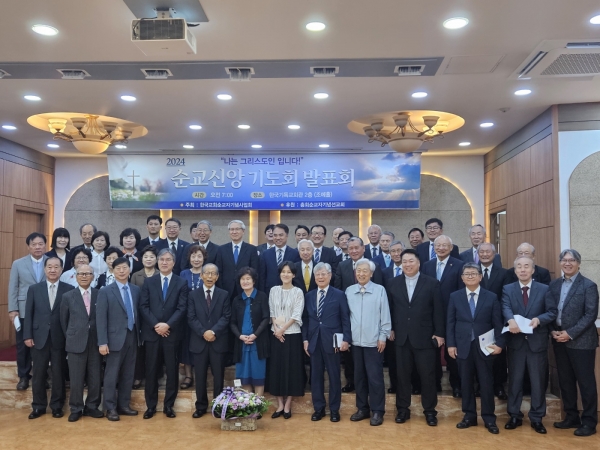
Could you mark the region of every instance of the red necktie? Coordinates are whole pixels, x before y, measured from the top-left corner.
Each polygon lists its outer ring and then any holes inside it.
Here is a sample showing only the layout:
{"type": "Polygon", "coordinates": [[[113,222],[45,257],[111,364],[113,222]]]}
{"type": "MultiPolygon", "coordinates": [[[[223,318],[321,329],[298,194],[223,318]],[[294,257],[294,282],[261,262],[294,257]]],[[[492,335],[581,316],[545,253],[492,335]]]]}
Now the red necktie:
{"type": "Polygon", "coordinates": [[[527,307],[528,303],[528,293],[529,287],[526,286],[522,288],[523,294],[523,300],[525,308],[527,307]]]}
{"type": "Polygon", "coordinates": [[[210,309],[212,298],[211,300],[211,295],[210,290],[206,290],[206,299],[209,310],[210,309]]]}

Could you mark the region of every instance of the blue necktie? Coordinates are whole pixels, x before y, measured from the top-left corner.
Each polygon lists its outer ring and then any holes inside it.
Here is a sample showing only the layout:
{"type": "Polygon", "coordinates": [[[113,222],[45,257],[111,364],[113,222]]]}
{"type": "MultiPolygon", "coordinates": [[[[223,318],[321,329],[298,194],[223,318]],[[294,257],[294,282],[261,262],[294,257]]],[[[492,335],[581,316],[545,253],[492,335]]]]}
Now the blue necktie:
{"type": "Polygon", "coordinates": [[[320,290],[320,295],[317,307],[317,316],[320,320],[321,317],[324,303],[325,294],[325,292],[324,290],[320,290]]]}
{"type": "Polygon", "coordinates": [[[372,247],[372,258],[375,258],[377,255],[377,249],[376,247],[372,247]]]}
{"type": "Polygon", "coordinates": [[[278,249],[277,252],[277,265],[280,265],[282,263],[283,259],[283,253],[282,249],[278,249]]]}
{"type": "Polygon", "coordinates": [[[395,276],[397,276],[395,277],[400,276],[400,267],[396,267],[396,268],[395,276]]]}
{"type": "Polygon", "coordinates": [[[166,277],[164,277],[163,285],[162,289],[163,297],[163,301],[166,302],[168,286],[168,278],[166,277]]]}
{"type": "Polygon", "coordinates": [[[134,326],[134,315],[133,313],[131,297],[130,298],[128,286],[124,285],[122,289],[123,289],[124,293],[124,300],[127,316],[127,326],[130,331],[132,331],[134,326]]]}
{"type": "MultiPolygon", "coordinates": [[[[474,299],[475,293],[471,292],[470,294],[469,305],[471,312],[473,319],[475,315],[475,303],[474,299]]],[[[474,334],[472,330],[472,333],[471,340],[474,340],[474,334]]]]}
{"type": "Polygon", "coordinates": [[[436,255],[434,248],[434,247],[432,244],[431,247],[430,259],[433,259],[436,255]]]}
{"type": "Polygon", "coordinates": [[[36,262],[35,265],[36,277],[36,281],[39,282],[41,281],[41,264],[40,262],[36,262]]]}
{"type": "Polygon", "coordinates": [[[316,249],[315,252],[314,258],[314,262],[315,264],[319,263],[320,257],[320,249],[316,249]]]}
{"type": "Polygon", "coordinates": [[[443,271],[442,270],[442,262],[438,262],[437,268],[436,277],[438,281],[441,279],[443,271]]]}
{"type": "Polygon", "coordinates": [[[384,254],[384,259],[386,266],[386,268],[389,267],[391,260],[391,258],[389,254],[384,254]]]}
{"type": "Polygon", "coordinates": [[[235,245],[234,248],[234,252],[233,257],[234,255],[234,260],[235,264],[237,264],[239,255],[239,251],[238,250],[239,246],[237,245],[235,245]]]}

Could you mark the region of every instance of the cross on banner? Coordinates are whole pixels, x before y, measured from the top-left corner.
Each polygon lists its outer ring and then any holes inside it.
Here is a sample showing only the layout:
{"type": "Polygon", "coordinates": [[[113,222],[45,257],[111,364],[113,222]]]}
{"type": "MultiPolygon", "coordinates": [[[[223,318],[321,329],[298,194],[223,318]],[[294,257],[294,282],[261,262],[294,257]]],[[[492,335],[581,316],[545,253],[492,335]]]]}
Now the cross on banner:
{"type": "Polygon", "coordinates": [[[135,175],[135,171],[133,170],[131,175],[126,176],[132,178],[132,191],[135,195],[135,178],[139,178],[140,177],[139,175],[135,175]]]}

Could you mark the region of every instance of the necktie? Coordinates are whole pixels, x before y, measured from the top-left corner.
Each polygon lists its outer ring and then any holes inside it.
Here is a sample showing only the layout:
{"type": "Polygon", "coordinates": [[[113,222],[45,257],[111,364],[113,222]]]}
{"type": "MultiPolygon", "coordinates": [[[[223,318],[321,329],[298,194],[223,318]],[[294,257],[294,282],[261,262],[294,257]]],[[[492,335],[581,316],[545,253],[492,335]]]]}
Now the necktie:
{"type": "Polygon", "coordinates": [[[377,251],[378,251],[377,247],[372,247],[372,258],[375,258],[377,255],[377,251]]]}
{"type": "Polygon", "coordinates": [[[395,269],[395,274],[396,278],[398,276],[400,276],[400,271],[401,269],[398,265],[395,269]]]}
{"type": "Polygon", "coordinates": [[[83,295],[84,304],[89,317],[90,314],[90,305],[91,307],[89,292],[86,290],[83,295]]]}
{"type": "Polygon", "coordinates": [[[128,286],[126,285],[122,288],[124,292],[124,299],[125,307],[127,315],[127,326],[130,331],[132,331],[134,326],[134,317],[131,298],[129,292],[128,286]]]}
{"type": "Polygon", "coordinates": [[[437,267],[436,277],[438,281],[441,279],[443,271],[442,268],[442,263],[443,262],[439,261],[437,267]]]}
{"type": "MultiPolygon", "coordinates": [[[[474,318],[475,312],[475,303],[474,299],[475,293],[471,292],[470,294],[469,305],[471,312],[473,318],[474,318]]],[[[471,341],[475,340],[474,339],[474,332],[472,329],[471,337],[471,341]]]]}
{"type": "Polygon", "coordinates": [[[168,283],[168,278],[164,276],[162,290],[163,297],[163,301],[165,302],[167,297],[168,283]]]}
{"type": "Polygon", "coordinates": [[[477,264],[481,263],[480,262],[477,250],[475,248],[474,251],[474,262],[477,264]]]}
{"type": "Polygon", "coordinates": [[[39,282],[41,281],[41,264],[39,261],[35,263],[36,281],[39,282]]]}
{"type": "Polygon", "coordinates": [[[309,267],[306,263],[305,265],[304,272],[304,280],[307,293],[308,292],[310,283],[310,276],[309,267]]]}
{"type": "Polygon", "coordinates": [[[207,305],[210,311],[211,302],[212,300],[210,290],[206,290],[206,297],[207,305]]]}
{"type": "Polygon", "coordinates": [[[325,294],[325,292],[324,290],[320,290],[320,296],[318,301],[317,310],[317,316],[320,320],[321,317],[324,303],[325,294]]]}
{"type": "Polygon", "coordinates": [[[348,254],[344,254],[344,258],[342,259],[346,260],[350,257],[349,256],[348,254]]]}
{"type": "Polygon", "coordinates": [[[433,244],[431,242],[430,247],[431,245],[430,259],[436,258],[435,257],[436,255],[433,244]]]}
{"type": "Polygon", "coordinates": [[[236,245],[234,247],[234,252],[233,257],[234,255],[234,260],[235,264],[237,264],[239,255],[239,247],[240,246],[236,245]]]}
{"type": "Polygon", "coordinates": [[[315,251],[314,260],[315,264],[319,263],[320,259],[320,249],[316,249],[315,251]]]}
{"type": "Polygon", "coordinates": [[[529,288],[526,286],[522,288],[523,294],[523,301],[525,308],[527,307],[528,303],[528,292],[529,288]]]}
{"type": "Polygon", "coordinates": [[[486,268],[484,270],[484,276],[483,278],[484,282],[484,286],[487,290],[487,286],[489,281],[489,270],[490,269],[486,268]]]}
{"type": "Polygon", "coordinates": [[[51,311],[53,309],[56,297],[56,285],[51,283],[49,291],[49,297],[51,311]]]}
{"type": "Polygon", "coordinates": [[[391,260],[391,258],[389,254],[384,254],[384,258],[386,266],[387,267],[389,267],[391,260]]]}
{"type": "Polygon", "coordinates": [[[278,249],[277,252],[277,265],[280,265],[282,263],[283,257],[283,253],[282,249],[278,249]]]}

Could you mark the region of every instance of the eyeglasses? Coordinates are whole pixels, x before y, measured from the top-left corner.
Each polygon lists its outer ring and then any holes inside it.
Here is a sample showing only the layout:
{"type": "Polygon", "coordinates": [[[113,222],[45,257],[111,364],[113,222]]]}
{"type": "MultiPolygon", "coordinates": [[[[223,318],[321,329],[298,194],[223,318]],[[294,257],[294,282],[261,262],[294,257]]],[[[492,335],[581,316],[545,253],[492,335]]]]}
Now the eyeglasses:
{"type": "Polygon", "coordinates": [[[244,230],[241,228],[229,228],[229,231],[237,232],[242,231],[244,230]]]}
{"type": "Polygon", "coordinates": [[[166,230],[177,230],[181,228],[178,226],[168,226],[167,225],[166,230]]]}
{"type": "Polygon", "coordinates": [[[311,234],[314,236],[322,236],[325,234],[322,232],[312,232],[311,234]]]}
{"type": "Polygon", "coordinates": [[[76,257],[75,260],[80,261],[89,261],[88,257],[86,256],[82,256],[80,257],[76,257]]]}
{"type": "Polygon", "coordinates": [[[426,230],[429,231],[436,231],[441,229],[441,227],[437,226],[430,226],[426,227],[426,230]]]}
{"type": "Polygon", "coordinates": [[[203,275],[209,276],[213,277],[211,276],[216,276],[219,274],[215,272],[203,272],[203,275]]]}
{"type": "Polygon", "coordinates": [[[467,273],[463,273],[462,276],[468,278],[474,278],[480,275],[478,272],[469,272],[467,273]]]}
{"type": "Polygon", "coordinates": [[[403,250],[401,249],[390,249],[390,254],[401,254],[403,250]]]}
{"type": "Polygon", "coordinates": [[[561,259],[560,262],[563,263],[567,263],[572,264],[577,262],[577,260],[573,259],[561,259]]]}
{"type": "Polygon", "coordinates": [[[82,273],[77,273],[77,276],[88,277],[88,276],[92,276],[93,274],[94,273],[86,272],[80,272],[82,273]]]}

